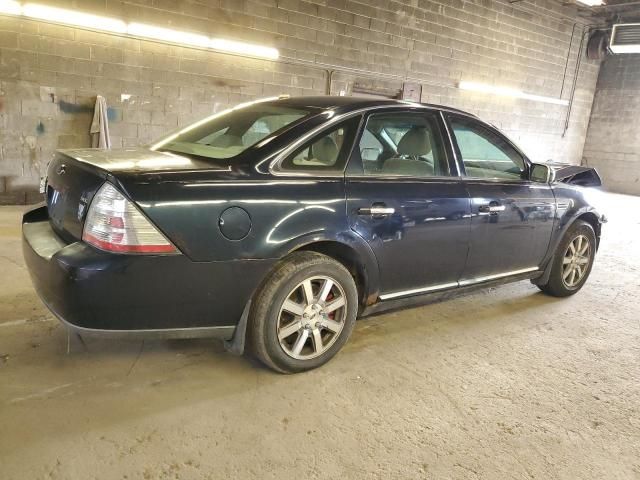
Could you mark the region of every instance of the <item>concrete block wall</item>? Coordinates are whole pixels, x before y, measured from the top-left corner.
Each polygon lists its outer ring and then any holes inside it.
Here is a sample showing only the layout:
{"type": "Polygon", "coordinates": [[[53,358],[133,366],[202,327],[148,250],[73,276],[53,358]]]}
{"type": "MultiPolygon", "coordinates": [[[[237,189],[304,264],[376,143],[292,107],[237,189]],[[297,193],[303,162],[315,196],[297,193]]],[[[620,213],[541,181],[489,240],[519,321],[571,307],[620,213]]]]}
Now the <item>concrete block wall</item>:
{"type": "Polygon", "coordinates": [[[603,63],[600,73],[584,153],[584,163],[597,168],[603,178],[605,186],[610,191],[640,195],[640,54],[609,56],[603,63]]]}
{"type": "Polygon", "coordinates": [[[275,94],[308,95],[325,93],[329,64],[334,71],[330,92],[349,94],[355,84],[368,83],[399,90],[405,77],[422,84],[422,101],[459,107],[473,112],[503,129],[536,160],[555,159],[580,162],[599,64],[583,60],[569,129],[563,137],[567,107],[461,91],[456,86],[462,80],[502,85],[536,94],[569,99],[583,26],[575,25],[575,9],[551,0],[527,0],[513,5],[504,0],[241,0],[41,0],[46,4],[161,26],[279,47],[283,62],[248,59],[10,17],[0,17],[0,194],[36,186],[56,148],[88,147],[88,131],[96,94],[107,97],[113,145],[131,147],[148,142],[172,128],[242,101],[275,94]],[[345,68],[367,70],[370,74],[344,72],[345,68]],[[294,65],[290,62],[307,62],[314,65],[294,65]]]}

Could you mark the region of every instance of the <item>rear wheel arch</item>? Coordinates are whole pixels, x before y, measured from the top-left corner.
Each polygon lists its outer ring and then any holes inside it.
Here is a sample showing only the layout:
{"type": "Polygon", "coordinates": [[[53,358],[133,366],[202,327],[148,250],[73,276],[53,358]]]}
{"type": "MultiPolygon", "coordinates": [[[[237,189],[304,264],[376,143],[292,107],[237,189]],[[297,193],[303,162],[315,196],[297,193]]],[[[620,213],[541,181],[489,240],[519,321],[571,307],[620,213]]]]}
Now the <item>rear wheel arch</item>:
{"type": "Polygon", "coordinates": [[[323,240],[315,242],[308,243],[297,248],[290,253],[305,251],[311,251],[323,254],[339,262],[350,272],[354,279],[358,290],[359,301],[361,305],[366,305],[371,286],[366,262],[358,251],[350,245],[334,240],[323,240]]]}
{"type": "Polygon", "coordinates": [[[252,311],[256,308],[254,300],[259,293],[271,279],[274,271],[284,262],[291,258],[294,253],[305,252],[313,252],[325,255],[337,261],[349,271],[354,279],[358,295],[358,304],[359,312],[365,306],[376,302],[379,294],[379,276],[377,259],[366,241],[357,235],[351,236],[347,235],[348,242],[342,241],[327,237],[318,239],[315,233],[313,237],[301,238],[296,239],[295,244],[290,244],[284,247],[278,257],[279,259],[257,284],[246,304],[242,317],[237,327],[232,340],[226,343],[227,350],[237,354],[242,354],[245,349],[245,342],[247,338],[247,321],[252,311]]]}

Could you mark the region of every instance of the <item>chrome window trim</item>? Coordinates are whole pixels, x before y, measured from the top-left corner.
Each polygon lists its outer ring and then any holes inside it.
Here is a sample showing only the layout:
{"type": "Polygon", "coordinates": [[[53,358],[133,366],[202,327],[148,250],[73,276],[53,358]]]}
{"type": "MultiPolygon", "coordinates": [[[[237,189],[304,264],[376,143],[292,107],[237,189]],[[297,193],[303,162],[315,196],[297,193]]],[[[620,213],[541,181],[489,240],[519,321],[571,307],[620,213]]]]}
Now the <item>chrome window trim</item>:
{"type": "Polygon", "coordinates": [[[396,180],[407,180],[408,182],[419,183],[429,182],[431,180],[438,181],[448,180],[451,181],[459,182],[460,178],[454,175],[448,176],[428,176],[402,175],[377,175],[355,174],[348,174],[347,179],[364,179],[374,181],[387,182],[391,179],[396,180]]]}
{"type": "Polygon", "coordinates": [[[288,146],[273,159],[270,163],[268,169],[271,174],[277,176],[288,176],[343,177],[346,166],[346,162],[342,169],[332,170],[330,168],[313,170],[312,169],[301,171],[282,169],[281,163],[297,149],[317,134],[321,134],[324,130],[329,129],[336,124],[353,117],[361,114],[368,109],[360,109],[354,111],[345,113],[334,117],[309,131],[288,146]]]}
{"type": "MultiPolygon", "coordinates": [[[[438,107],[414,103],[405,104],[375,105],[362,108],[336,116],[309,131],[287,147],[274,158],[269,164],[268,170],[270,174],[275,176],[332,177],[343,177],[347,164],[340,170],[329,171],[320,169],[316,170],[307,170],[303,171],[287,170],[281,168],[281,163],[299,147],[312,137],[317,134],[341,121],[346,120],[357,115],[365,115],[370,112],[382,109],[407,109],[415,108],[427,111],[438,112],[442,115],[445,111],[478,120],[474,115],[464,112],[460,112],[456,110],[451,110],[444,107],[438,107]]],[[[459,165],[455,164],[458,170],[459,165]]],[[[354,140],[359,140],[359,137],[354,140]]]]}
{"type": "Polygon", "coordinates": [[[440,110],[440,116],[445,128],[449,142],[450,147],[452,152],[454,161],[456,168],[457,177],[462,177],[462,174],[458,157],[453,139],[452,134],[450,130],[448,122],[442,110],[440,110]]]}
{"type": "MultiPolygon", "coordinates": [[[[437,178],[458,178],[450,170],[449,160],[445,145],[446,139],[443,137],[438,124],[437,128],[440,139],[443,143],[440,145],[444,150],[444,155],[446,160],[447,168],[449,171],[449,175],[437,175],[425,176],[393,174],[367,174],[366,172],[362,174],[362,178],[381,178],[386,180],[393,179],[413,179],[415,180],[437,178]]],[[[433,119],[437,124],[438,120],[438,116],[442,113],[438,110],[426,108],[425,110],[433,115],[433,119]]],[[[389,141],[394,148],[394,151],[397,155],[397,147],[393,141],[383,128],[384,133],[386,136],[385,140],[389,141]]],[[[416,114],[425,118],[425,112],[404,111],[399,113],[406,114],[416,114]]],[[[365,119],[363,131],[367,125],[373,115],[378,115],[378,113],[372,113],[365,119]]],[[[357,177],[349,175],[349,178],[355,178],[357,177]]],[[[385,113],[381,111],[380,115],[385,115],[385,113]]],[[[358,138],[361,139],[362,135],[358,138]]]]}
{"type": "MultiPolygon", "coordinates": [[[[532,180],[515,178],[511,179],[496,177],[476,177],[463,175],[461,178],[463,182],[470,183],[481,183],[502,184],[506,185],[523,184],[530,184],[537,183],[530,181],[532,180]]],[[[540,185],[544,185],[543,183],[539,183],[540,185]]]]}
{"type": "Polygon", "coordinates": [[[522,269],[484,276],[471,278],[462,280],[456,282],[452,282],[425,287],[389,293],[379,295],[380,300],[386,300],[423,293],[426,293],[454,287],[461,287],[498,279],[525,273],[531,273],[535,271],[539,271],[539,267],[530,267],[522,269]]]}
{"type": "Polygon", "coordinates": [[[515,275],[533,272],[539,270],[537,266],[535,267],[530,267],[517,270],[484,276],[476,277],[468,279],[462,280],[458,282],[460,286],[464,286],[483,282],[515,275]]]}
{"type": "MultiPolygon", "coordinates": [[[[532,162],[522,150],[506,135],[496,127],[489,123],[482,120],[477,117],[470,114],[465,115],[458,112],[447,111],[447,113],[451,115],[465,116],[475,121],[483,128],[496,135],[506,141],[506,143],[514,149],[516,153],[522,157],[524,163],[525,171],[528,177],[532,162]]],[[[454,151],[454,155],[457,157],[456,147],[457,145],[457,140],[454,141],[454,132],[450,131],[449,124],[443,110],[441,113],[452,142],[451,144],[454,151]]],[[[467,175],[465,170],[464,176],[461,172],[460,177],[481,180],[506,180],[499,177],[472,177],[467,175]]],[[[464,159],[460,158],[460,162],[456,162],[457,168],[461,171],[461,166],[464,166],[464,159]]],[[[529,179],[515,179],[514,180],[526,181],[529,179]]]]}
{"type": "Polygon", "coordinates": [[[378,297],[382,300],[387,300],[399,297],[407,296],[416,294],[421,293],[425,293],[429,292],[458,286],[458,282],[453,282],[431,286],[396,292],[381,295],[378,297]]]}

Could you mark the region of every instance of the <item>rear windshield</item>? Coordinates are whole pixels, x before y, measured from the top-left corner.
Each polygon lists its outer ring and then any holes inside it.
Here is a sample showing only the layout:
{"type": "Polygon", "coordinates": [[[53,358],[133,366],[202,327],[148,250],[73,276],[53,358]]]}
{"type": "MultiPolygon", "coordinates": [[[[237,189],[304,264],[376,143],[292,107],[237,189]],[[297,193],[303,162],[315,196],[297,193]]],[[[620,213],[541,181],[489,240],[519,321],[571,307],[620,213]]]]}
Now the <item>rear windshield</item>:
{"type": "Polygon", "coordinates": [[[234,157],[273,133],[311,114],[312,109],[291,108],[266,104],[254,104],[247,107],[231,109],[211,116],[179,130],[156,142],[150,149],[193,155],[215,159],[225,159],[234,157]]]}

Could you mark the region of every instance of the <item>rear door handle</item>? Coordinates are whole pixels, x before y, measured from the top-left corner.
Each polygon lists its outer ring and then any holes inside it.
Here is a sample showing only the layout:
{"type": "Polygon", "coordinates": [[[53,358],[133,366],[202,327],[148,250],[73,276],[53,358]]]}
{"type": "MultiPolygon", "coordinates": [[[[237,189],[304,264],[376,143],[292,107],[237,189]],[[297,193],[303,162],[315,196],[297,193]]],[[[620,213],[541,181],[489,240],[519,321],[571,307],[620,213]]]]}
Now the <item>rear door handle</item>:
{"type": "Polygon", "coordinates": [[[375,204],[370,207],[362,207],[357,210],[358,215],[369,216],[376,218],[381,218],[395,213],[395,209],[387,206],[383,204],[379,205],[375,204]]]}
{"type": "Polygon", "coordinates": [[[480,213],[496,213],[501,212],[505,210],[505,205],[500,205],[490,204],[488,205],[483,205],[479,206],[479,209],[478,209],[480,213]]]}

